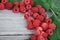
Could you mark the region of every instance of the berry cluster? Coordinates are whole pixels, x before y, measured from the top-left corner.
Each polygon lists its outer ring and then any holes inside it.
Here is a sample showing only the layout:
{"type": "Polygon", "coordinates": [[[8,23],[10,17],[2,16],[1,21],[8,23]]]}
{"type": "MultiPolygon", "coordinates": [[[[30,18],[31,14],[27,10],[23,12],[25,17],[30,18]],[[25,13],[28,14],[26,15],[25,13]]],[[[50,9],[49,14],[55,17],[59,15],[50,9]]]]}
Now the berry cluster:
{"type": "Polygon", "coordinates": [[[6,9],[5,8],[9,10],[13,9],[14,14],[15,13],[20,12],[24,13],[24,17],[27,21],[27,29],[31,30],[35,29],[35,31],[33,35],[31,36],[30,40],[49,40],[47,38],[48,36],[52,36],[53,34],[54,29],[55,31],[56,26],[53,22],[52,24],[52,19],[51,18],[47,18],[47,17],[46,13],[44,9],[41,5],[36,5],[38,6],[34,7],[34,1],[30,0],[23,0],[19,3],[20,2],[14,2],[13,5],[10,1],[9,3],[8,0],[2,0],[0,4],[0,10],[6,9]]]}

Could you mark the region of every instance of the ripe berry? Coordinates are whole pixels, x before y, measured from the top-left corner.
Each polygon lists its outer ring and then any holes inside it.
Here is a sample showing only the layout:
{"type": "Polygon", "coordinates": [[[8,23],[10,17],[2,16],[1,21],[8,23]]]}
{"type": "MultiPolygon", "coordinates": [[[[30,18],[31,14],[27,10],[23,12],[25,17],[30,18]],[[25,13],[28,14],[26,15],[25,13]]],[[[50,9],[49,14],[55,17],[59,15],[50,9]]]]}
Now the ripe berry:
{"type": "Polygon", "coordinates": [[[20,6],[25,7],[24,1],[23,3],[22,0],[19,4],[20,6]]]}
{"type": "Polygon", "coordinates": [[[39,10],[43,7],[41,5],[37,5],[38,10],[39,10]]]}
{"type": "Polygon", "coordinates": [[[27,5],[26,8],[28,10],[29,10],[33,7],[31,5],[27,5]]]}
{"type": "Polygon", "coordinates": [[[46,23],[50,24],[51,22],[52,24],[52,20],[53,19],[50,18],[46,19],[46,23]]]}
{"type": "Polygon", "coordinates": [[[14,6],[19,6],[19,3],[18,2],[14,2],[14,6]]]}
{"type": "Polygon", "coordinates": [[[14,14],[15,13],[19,12],[19,7],[14,7],[13,10],[14,14]]]}
{"type": "Polygon", "coordinates": [[[3,3],[0,3],[0,10],[3,10],[5,7],[3,3]]]}
{"type": "Polygon", "coordinates": [[[35,28],[34,27],[32,23],[30,22],[29,24],[28,22],[27,29],[31,30],[35,28]]]}
{"type": "Polygon", "coordinates": [[[40,15],[38,13],[34,13],[33,16],[35,18],[36,18],[40,15]]]}
{"type": "Polygon", "coordinates": [[[38,20],[42,21],[44,20],[44,17],[40,15],[36,17],[38,18],[36,19],[40,19],[38,20]]]}
{"type": "Polygon", "coordinates": [[[2,4],[3,2],[4,4],[8,2],[8,0],[2,0],[2,4]]]}
{"type": "Polygon", "coordinates": [[[5,6],[7,10],[8,8],[8,10],[12,9],[13,5],[11,2],[7,2],[5,6]]]}
{"type": "Polygon", "coordinates": [[[28,11],[31,17],[33,14],[34,13],[30,10],[28,10],[28,11]]]}
{"type": "Polygon", "coordinates": [[[38,40],[44,40],[46,39],[42,36],[38,36],[37,39],[38,40]]]}
{"type": "Polygon", "coordinates": [[[46,32],[42,32],[41,35],[46,38],[47,38],[48,34],[46,32]]]}
{"type": "Polygon", "coordinates": [[[24,7],[20,7],[19,11],[25,13],[26,12],[26,8],[24,7]]]}
{"type": "Polygon", "coordinates": [[[36,36],[32,35],[30,39],[31,40],[36,40],[36,36]]]}
{"type": "Polygon", "coordinates": [[[30,0],[24,0],[24,2],[26,5],[30,4],[30,0]]]}
{"type": "Polygon", "coordinates": [[[40,8],[39,11],[39,13],[45,13],[45,10],[42,8],[40,8]]]}
{"type": "Polygon", "coordinates": [[[50,24],[49,25],[49,29],[55,30],[56,29],[56,25],[52,23],[50,24]]]}
{"type": "Polygon", "coordinates": [[[27,13],[24,13],[24,18],[26,19],[30,17],[30,16],[29,12],[25,12],[27,13]]]}
{"type": "Polygon", "coordinates": [[[53,30],[51,29],[49,29],[45,32],[50,36],[54,35],[53,34],[53,30]]]}
{"type": "Polygon", "coordinates": [[[36,30],[39,30],[41,33],[43,31],[42,27],[36,27],[36,30]]]}
{"type": "Polygon", "coordinates": [[[43,29],[43,30],[47,30],[48,26],[48,24],[46,23],[42,23],[42,25],[41,25],[43,29]]]}
{"type": "Polygon", "coordinates": [[[34,33],[35,36],[37,36],[41,34],[39,30],[36,30],[34,33]]]}
{"type": "Polygon", "coordinates": [[[32,6],[34,6],[34,1],[31,1],[30,4],[32,6]]]}
{"type": "Polygon", "coordinates": [[[34,7],[31,9],[33,13],[37,13],[38,12],[38,8],[36,7],[34,7]]]}
{"type": "Polygon", "coordinates": [[[47,16],[46,13],[41,13],[41,16],[45,17],[44,18],[45,20],[47,16]]]}
{"type": "Polygon", "coordinates": [[[38,27],[40,24],[41,23],[39,19],[38,21],[36,18],[36,21],[35,19],[33,23],[34,27],[38,27]]]}
{"type": "Polygon", "coordinates": [[[28,18],[27,19],[28,22],[32,22],[33,24],[34,20],[32,17],[30,17],[28,18]]]}

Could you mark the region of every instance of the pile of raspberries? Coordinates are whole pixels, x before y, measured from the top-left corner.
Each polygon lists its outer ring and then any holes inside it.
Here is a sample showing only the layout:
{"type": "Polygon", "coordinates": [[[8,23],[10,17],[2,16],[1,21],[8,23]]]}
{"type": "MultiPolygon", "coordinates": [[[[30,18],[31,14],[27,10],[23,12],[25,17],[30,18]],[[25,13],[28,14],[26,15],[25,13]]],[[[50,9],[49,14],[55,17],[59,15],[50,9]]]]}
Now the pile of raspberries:
{"type": "Polygon", "coordinates": [[[35,6],[34,3],[36,3],[32,0],[23,0],[19,2],[16,2],[12,3],[7,1],[9,0],[2,0],[0,4],[0,10],[8,9],[9,10],[13,9],[13,11],[14,13],[21,12],[24,14],[24,17],[27,21],[27,29],[31,30],[35,30],[34,33],[30,38],[30,40],[48,40],[47,36],[48,38],[48,36],[52,36],[53,34],[54,29],[55,31],[56,26],[53,22],[52,24],[52,19],[51,18],[47,18],[47,15],[44,8],[40,5],[35,6]]]}

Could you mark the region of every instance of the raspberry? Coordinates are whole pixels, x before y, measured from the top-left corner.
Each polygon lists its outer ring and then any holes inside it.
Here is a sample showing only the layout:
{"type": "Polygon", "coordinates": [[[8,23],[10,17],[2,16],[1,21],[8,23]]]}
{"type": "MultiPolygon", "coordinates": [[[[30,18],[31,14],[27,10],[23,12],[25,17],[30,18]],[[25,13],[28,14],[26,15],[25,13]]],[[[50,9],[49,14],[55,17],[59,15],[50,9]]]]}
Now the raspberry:
{"type": "Polygon", "coordinates": [[[40,26],[42,26],[43,30],[47,30],[48,26],[48,24],[46,23],[44,23],[40,26]]]}
{"type": "Polygon", "coordinates": [[[39,10],[43,7],[41,5],[37,5],[38,10],[39,10]]]}
{"type": "Polygon", "coordinates": [[[40,15],[36,17],[38,18],[36,19],[40,19],[38,20],[42,21],[44,20],[44,17],[40,15]]]}
{"type": "Polygon", "coordinates": [[[43,31],[42,27],[36,27],[36,30],[39,30],[41,33],[43,31]]]}
{"type": "Polygon", "coordinates": [[[45,13],[45,10],[42,8],[40,8],[39,11],[39,13],[45,13]]]}
{"type": "Polygon", "coordinates": [[[14,6],[19,6],[19,3],[18,2],[14,2],[14,6]]]}
{"type": "Polygon", "coordinates": [[[13,10],[14,14],[15,13],[19,12],[19,7],[14,7],[13,10]]]}
{"type": "Polygon", "coordinates": [[[46,13],[42,13],[41,16],[42,16],[46,19],[47,16],[46,13]]]}
{"type": "Polygon", "coordinates": [[[34,20],[32,17],[31,18],[30,16],[27,20],[28,22],[32,22],[33,24],[34,20]]]}
{"type": "Polygon", "coordinates": [[[55,30],[56,29],[56,25],[52,23],[50,24],[49,25],[49,29],[55,30]]]}
{"type": "Polygon", "coordinates": [[[4,4],[8,2],[8,0],[2,0],[2,4],[3,2],[4,4]]]}
{"type": "Polygon", "coordinates": [[[24,2],[26,5],[30,4],[30,0],[24,0],[24,2]]]}
{"type": "Polygon", "coordinates": [[[19,4],[20,6],[25,7],[24,1],[23,3],[22,0],[19,4]]]}
{"type": "Polygon", "coordinates": [[[32,6],[34,6],[34,1],[31,1],[30,4],[32,6]]]}
{"type": "Polygon", "coordinates": [[[33,7],[31,5],[27,5],[26,8],[28,10],[29,10],[33,7]]]}
{"type": "Polygon", "coordinates": [[[24,18],[26,19],[30,17],[30,16],[29,12],[25,12],[27,13],[24,13],[24,18]]]}
{"type": "Polygon", "coordinates": [[[48,40],[46,37],[45,40],[48,40]]]}
{"type": "Polygon", "coordinates": [[[52,20],[53,19],[50,18],[46,19],[46,23],[50,24],[51,22],[52,24],[52,20]]]}
{"type": "Polygon", "coordinates": [[[31,9],[33,13],[37,13],[38,12],[38,8],[36,7],[34,7],[31,9]]]}
{"type": "Polygon", "coordinates": [[[36,18],[36,21],[35,19],[33,23],[34,27],[38,27],[40,24],[41,23],[39,19],[38,21],[36,18]]]}
{"type": "Polygon", "coordinates": [[[30,30],[34,29],[34,27],[32,23],[30,23],[32,22],[28,23],[27,28],[30,30]]]}
{"type": "Polygon", "coordinates": [[[42,36],[38,36],[37,39],[38,40],[44,40],[46,39],[42,36]]]}
{"type": "Polygon", "coordinates": [[[34,13],[33,16],[35,18],[36,18],[40,15],[38,13],[34,13]]]}
{"type": "Polygon", "coordinates": [[[24,7],[20,7],[19,11],[23,13],[27,12],[26,11],[26,8],[24,7]]]}
{"type": "Polygon", "coordinates": [[[40,31],[38,30],[37,29],[34,33],[35,37],[36,36],[40,35],[40,31]]]}
{"type": "Polygon", "coordinates": [[[53,34],[53,30],[49,29],[45,32],[50,36],[54,35],[53,34]]]}
{"type": "Polygon", "coordinates": [[[0,3],[0,10],[3,10],[5,7],[3,3],[0,3]]]}
{"type": "Polygon", "coordinates": [[[41,35],[46,38],[47,38],[48,34],[46,32],[42,32],[41,35]]]}
{"type": "Polygon", "coordinates": [[[30,39],[31,40],[36,40],[36,36],[32,35],[30,39]]]}
{"type": "Polygon", "coordinates": [[[33,14],[34,13],[30,10],[28,10],[28,11],[31,17],[33,14]]]}
{"type": "Polygon", "coordinates": [[[7,2],[5,6],[7,8],[5,9],[11,10],[13,6],[14,5],[10,2],[7,2]]]}

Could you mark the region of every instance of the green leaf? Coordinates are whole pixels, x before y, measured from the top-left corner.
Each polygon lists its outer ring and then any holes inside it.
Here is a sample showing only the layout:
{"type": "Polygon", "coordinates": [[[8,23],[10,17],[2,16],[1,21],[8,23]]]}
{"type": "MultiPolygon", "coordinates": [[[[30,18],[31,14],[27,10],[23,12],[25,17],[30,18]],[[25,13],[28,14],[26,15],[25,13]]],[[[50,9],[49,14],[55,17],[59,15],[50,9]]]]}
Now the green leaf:
{"type": "Polygon", "coordinates": [[[35,5],[42,5],[42,7],[43,7],[47,10],[49,10],[50,6],[48,2],[48,0],[33,0],[35,1],[35,5]]]}
{"type": "Polygon", "coordinates": [[[60,0],[53,0],[51,6],[51,7],[59,19],[60,19],[60,0]]]}

